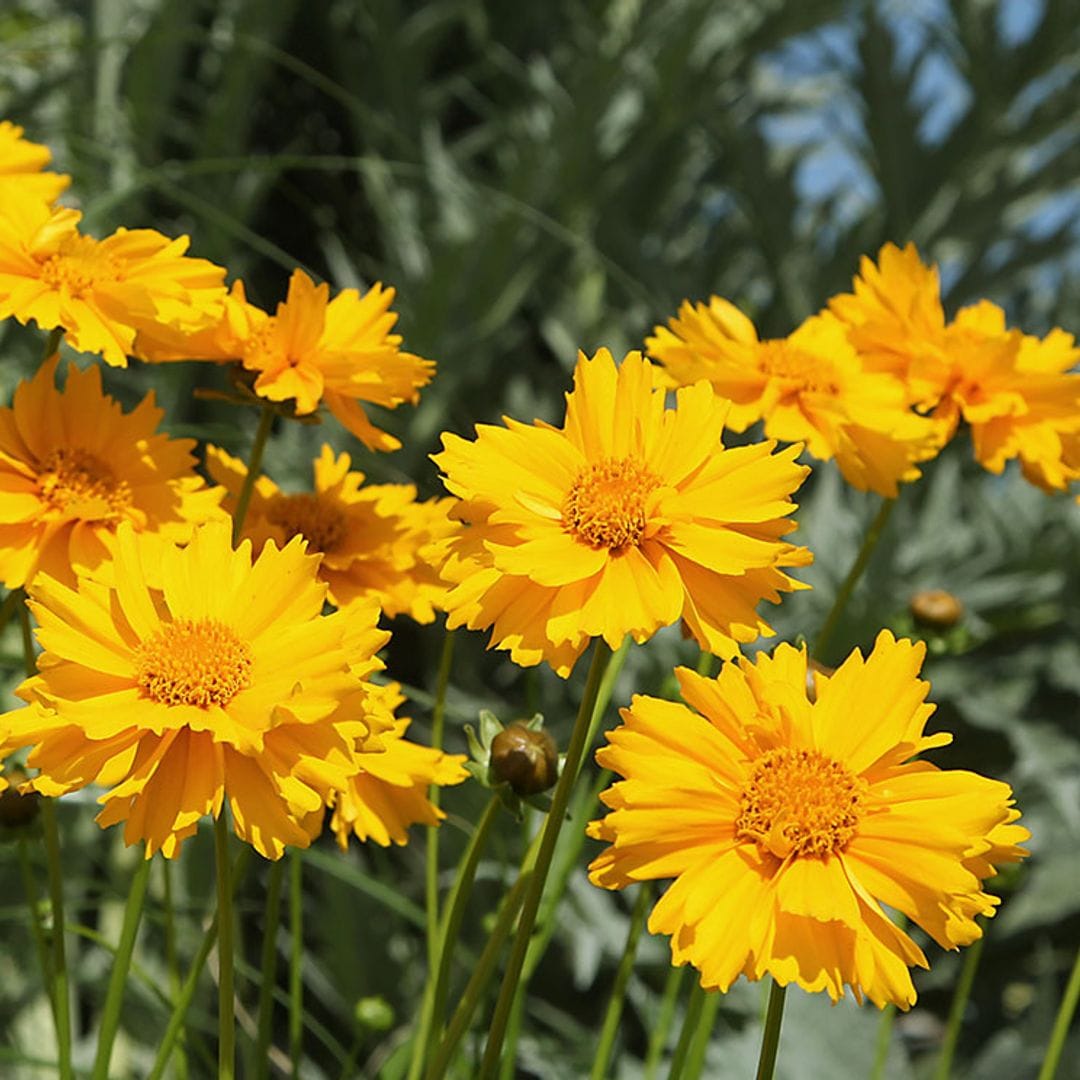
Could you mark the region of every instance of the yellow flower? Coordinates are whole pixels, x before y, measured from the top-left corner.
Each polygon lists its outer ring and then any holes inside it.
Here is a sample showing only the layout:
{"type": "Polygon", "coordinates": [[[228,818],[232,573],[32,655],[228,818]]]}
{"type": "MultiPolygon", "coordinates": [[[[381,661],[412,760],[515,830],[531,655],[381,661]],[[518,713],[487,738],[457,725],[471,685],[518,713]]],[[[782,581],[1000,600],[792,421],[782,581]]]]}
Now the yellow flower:
{"type": "Polygon", "coordinates": [[[42,199],[21,195],[5,198],[0,209],[0,319],[12,316],[25,324],[33,320],[43,329],[64,328],[66,341],[79,351],[100,354],[111,366],[126,366],[138,330],[164,324],[193,331],[218,320],[222,311],[224,270],[205,260],[186,257],[188,237],[171,240],[155,231],[120,229],[102,241],[78,232],[79,211],[52,207],[42,199]]]}
{"type": "Polygon", "coordinates": [[[0,122],[0,199],[6,200],[15,197],[21,192],[49,202],[55,201],[70,183],[70,176],[44,171],[51,161],[52,155],[46,146],[31,142],[23,137],[24,128],[5,120],[0,122]]]}
{"type": "MultiPolygon", "coordinates": [[[[429,800],[429,785],[450,786],[461,782],[469,776],[463,766],[466,756],[451,754],[410,742],[404,737],[410,722],[406,719],[393,719],[390,729],[356,748],[360,769],[334,797],[331,827],[341,848],[346,850],[351,834],[364,842],[370,840],[382,846],[407,844],[409,825],[437,826],[446,814],[429,800]]],[[[395,683],[381,688],[383,706],[390,714],[404,699],[395,683]]]]}
{"type": "MultiPolygon", "coordinates": [[[[417,502],[415,486],[406,484],[364,485],[364,473],[350,471],[351,460],[348,454],[337,455],[324,443],[320,457],[314,461],[314,492],[285,494],[264,474],[256,480],[245,523],[245,535],[252,539],[257,551],[268,538],[281,545],[296,535],[306,538],[309,551],[323,553],[318,576],[329,585],[329,600],[339,608],[358,600],[377,601],[388,617],[405,614],[422,623],[431,622],[442,605],[448,588],[438,575],[444,539],[459,532],[461,527],[447,516],[454,500],[447,498],[417,502]]],[[[226,507],[232,509],[248,471],[242,462],[216,447],[208,447],[207,460],[210,474],[230,492],[226,507]]]]}
{"type": "Polygon", "coordinates": [[[708,379],[717,393],[733,402],[727,424],[738,432],[763,419],[766,436],[790,442],[803,441],[812,455],[824,461],[835,457],[845,480],[862,490],[870,489],[890,498],[896,497],[898,480],[915,480],[920,474],[914,463],[936,454],[934,426],[909,410],[903,383],[888,373],[867,371],[846,336],[846,327],[828,312],[809,318],[786,339],[759,340],[752,322],[729,302],[713,295],[708,305],[684,302],[667,328],[658,326],[646,343],[649,354],[661,362],[674,385],[686,385],[701,379],[708,379]]]}
{"type": "Polygon", "coordinates": [[[18,384],[11,408],[0,408],[0,575],[8,589],[24,586],[40,571],[73,586],[76,572],[88,573],[99,567],[112,554],[117,526],[126,520],[137,530],[158,532],[164,540],[185,542],[195,524],[220,515],[221,488],[208,488],[194,470],[193,439],[171,439],[155,432],[164,414],[149,393],[132,413],[124,414],[120,404],[102,392],[100,368],[81,371],[70,365],[63,392],[54,383],[58,360],[55,356],[43,364],[33,378],[18,384]]]}
{"type": "Polygon", "coordinates": [[[882,630],[868,659],[856,649],[833,675],[815,674],[816,698],[807,696],[807,653],[784,644],[768,655],[724,665],[716,680],[676,670],[688,706],[637,695],[596,759],[624,778],[601,796],[610,813],[589,827],[589,834],[610,844],[589,866],[593,884],[616,889],[641,880],[674,878],[649,918],[651,932],[670,934],[673,962],[697,967],[703,987],[726,990],[740,973],[755,981],[765,975],[840,999],[849,985],[856,998],[908,1008],[916,997],[908,968],[928,965],[922,950],[889,917],[881,904],[902,913],[945,949],[969,944],[982,935],[974,916],[991,916],[999,900],[981,890],[996,864],[1021,859],[1028,832],[1019,825],[1009,786],[963,770],[941,770],[915,756],[951,741],[949,734],[925,735],[928,684],[917,678],[926,649],[882,630]]]}
{"type": "Polygon", "coordinates": [[[794,463],[799,445],[774,455],[771,441],[725,450],[720,439],[729,406],[704,382],[678,389],[675,409],[667,409],[659,371],[634,352],[617,368],[608,350],[602,350],[591,360],[580,354],[563,428],[507,420],[505,428],[480,424],[475,443],[444,433],[444,451],[433,458],[445,474],[446,487],[463,500],[456,512],[471,527],[453,541],[443,575],[456,586],[447,598],[448,627],[492,628],[492,644],[510,650],[514,662],[527,666],[544,660],[565,677],[592,637],[601,636],[615,649],[627,633],[639,642],[681,618],[702,647],[728,658],[770,628],[754,611],[761,598],[779,602],[781,592],[802,587],[781,570],[810,562],[810,552],[782,540],[794,527],[790,497],[809,470],[794,463]]]}
{"type": "Polygon", "coordinates": [[[218,816],[227,798],[237,834],[267,858],[278,859],[287,845],[308,846],[307,820],[358,770],[355,745],[370,732],[364,707],[372,691],[365,674],[380,665],[374,655],[390,636],[375,627],[375,607],[323,616],[325,586],[316,579],[318,556],[307,555],[299,538],[282,549],[268,543],[253,564],[249,542],[232,549],[227,522],[201,526],[186,548],[165,548],[159,565],[150,568],[147,557],[159,558],[160,549],[145,549],[128,525],[118,530],[114,587],[81,577],[76,591],[42,575],[30,589],[42,647],[38,673],[16,691],[31,706],[4,715],[6,750],[32,745],[28,764],[40,770],[29,786],[53,797],[93,784],[106,788],[98,821],[103,827],[124,821],[126,843],[145,842],[147,858],[158,850],[171,859],[206,815],[218,816]],[[162,589],[147,581],[151,568],[162,589]]]}

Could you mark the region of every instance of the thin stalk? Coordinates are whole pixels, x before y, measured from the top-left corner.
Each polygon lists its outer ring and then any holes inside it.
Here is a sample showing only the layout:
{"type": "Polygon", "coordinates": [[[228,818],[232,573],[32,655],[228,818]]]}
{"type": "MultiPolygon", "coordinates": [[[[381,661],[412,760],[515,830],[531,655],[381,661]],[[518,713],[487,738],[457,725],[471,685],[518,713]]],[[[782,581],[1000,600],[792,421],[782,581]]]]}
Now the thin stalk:
{"type": "Polygon", "coordinates": [[[234,927],[233,892],[231,874],[232,869],[228,854],[229,828],[226,810],[223,806],[214,824],[218,912],[218,952],[219,974],[218,1021],[219,1037],[218,1070],[219,1080],[232,1080],[235,1074],[236,1035],[235,1031],[234,964],[234,927]]]}
{"type": "Polygon", "coordinates": [[[756,1080],[772,1080],[774,1072],[782,1022],[786,988],[773,979],[771,987],[768,1002],[756,1080]]]}
{"type": "Polygon", "coordinates": [[[875,1045],[875,1056],[869,1080],[884,1080],[886,1067],[891,1043],[892,1031],[897,1011],[896,1006],[890,1003],[882,1009],[878,1024],[878,1028],[875,1045]]]}
{"type": "Polygon", "coordinates": [[[288,1031],[289,1037],[290,1074],[294,1080],[299,1080],[303,1038],[303,996],[302,973],[303,943],[302,874],[302,857],[299,849],[294,848],[289,851],[290,867],[290,883],[289,900],[290,922],[289,1017],[288,1031]]]}
{"type": "Polygon", "coordinates": [[[861,546],[852,565],[837,592],[832,606],[812,646],[811,656],[823,661],[832,638],[854,589],[861,578],[880,539],[897,500],[885,498],[868,528],[861,546]]]}
{"type": "MultiPolygon", "coordinates": [[[[164,944],[169,983],[170,1003],[174,1003],[178,1000],[182,986],[179,967],[173,896],[172,871],[171,860],[162,858],[160,862],[162,872],[164,944]]],[[[178,1080],[186,1080],[188,1073],[186,1056],[182,1051],[178,1052],[175,1072],[178,1080]]],[[[183,1042],[183,1032],[178,1038],[183,1042]]]]}
{"type": "Polygon", "coordinates": [[[145,857],[133,876],[128,896],[119,940],[114,957],[99,1032],[97,1049],[92,1074],[92,1080],[108,1080],[112,1049],[119,1026],[124,993],[148,884],[152,860],[145,857]]]}
{"type": "MultiPolygon", "coordinates": [[[[430,827],[426,832],[425,869],[425,904],[427,927],[428,971],[433,973],[440,961],[438,884],[440,828],[430,827]]],[[[435,697],[432,712],[431,746],[441,751],[444,735],[446,697],[452,665],[454,634],[447,628],[444,632],[437,677],[435,697]]],[[[439,806],[441,795],[439,785],[431,784],[428,791],[428,799],[435,808],[439,806]]]]}
{"type": "Polygon", "coordinates": [[[967,950],[948,1016],[941,1052],[934,1075],[935,1080],[948,1080],[952,1072],[952,1066],[966,1009],[970,996],[985,940],[985,933],[973,943],[967,950]]]}
{"type": "Polygon", "coordinates": [[[622,1012],[626,988],[635,960],[638,945],[652,898],[652,888],[650,883],[643,883],[639,886],[628,930],[626,943],[616,974],[604,1019],[589,1080],[602,1080],[606,1076],[611,1061],[622,1012]]]}
{"type": "Polygon", "coordinates": [[[254,1060],[256,1080],[266,1080],[269,1076],[269,1050],[272,1033],[271,1026],[276,978],[277,942],[277,929],[280,917],[281,898],[284,876],[284,860],[278,859],[270,865],[264,923],[264,933],[261,962],[260,987],[257,1017],[257,1034],[254,1060]]]}
{"type": "Polygon", "coordinates": [[[52,974],[47,942],[40,912],[38,907],[37,890],[25,836],[20,836],[17,845],[18,857],[23,884],[38,961],[42,974],[43,986],[46,991],[55,1023],[55,999],[52,988],[52,974]]]}
{"type": "Polygon", "coordinates": [[[686,966],[671,967],[665,985],[656,1022],[650,1035],[643,1073],[643,1080],[655,1080],[661,1058],[666,1045],[683,980],[688,970],[686,966]]]}
{"type": "Polygon", "coordinates": [[[1037,1080],[1053,1080],[1057,1070],[1072,1020],[1080,1000],[1080,951],[1079,949],[1056,1017],[1049,1044],[1037,1080]]]}
{"type": "Polygon", "coordinates": [[[42,357],[43,362],[47,360],[57,352],[65,331],[63,326],[58,326],[49,331],[44,345],[42,357]]]}
{"type": "Polygon", "coordinates": [[[234,543],[239,541],[255,484],[261,472],[261,464],[266,444],[273,424],[274,412],[272,407],[268,405],[263,407],[259,423],[252,446],[248,467],[237,500],[234,512],[233,537],[234,543]]]}
{"type": "Polygon", "coordinates": [[[0,631],[4,628],[15,613],[19,604],[23,602],[24,598],[23,590],[19,589],[13,589],[8,594],[0,607],[0,631]]]}
{"type": "Polygon", "coordinates": [[[570,796],[580,770],[601,682],[612,656],[611,648],[599,637],[594,643],[592,661],[586,686],[572,733],[562,772],[553,794],[552,805],[544,825],[535,871],[530,880],[523,903],[519,925],[496,1005],[478,1080],[491,1080],[497,1073],[507,1024],[519,978],[525,959],[558,836],[562,826],[570,796]]]}
{"type": "Polygon", "coordinates": [[[699,1080],[703,1070],[708,1046],[723,997],[721,993],[714,991],[706,993],[699,1022],[692,1035],[683,1075],[685,1080],[699,1080]]]}
{"type": "Polygon", "coordinates": [[[694,1032],[698,1026],[705,999],[705,992],[698,981],[694,981],[687,1004],[679,1037],[668,1074],[669,1080],[678,1080],[682,1076],[694,1032]]]}

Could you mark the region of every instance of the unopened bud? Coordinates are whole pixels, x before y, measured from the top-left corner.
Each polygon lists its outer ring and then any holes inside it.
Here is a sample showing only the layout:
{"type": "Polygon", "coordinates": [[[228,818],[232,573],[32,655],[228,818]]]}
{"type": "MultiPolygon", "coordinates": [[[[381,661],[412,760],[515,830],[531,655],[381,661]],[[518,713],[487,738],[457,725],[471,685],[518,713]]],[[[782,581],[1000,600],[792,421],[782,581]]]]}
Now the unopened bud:
{"type": "Polygon", "coordinates": [[[910,601],[910,612],[917,622],[929,628],[940,630],[949,629],[958,623],[963,615],[963,606],[959,599],[952,594],[942,589],[928,589],[915,592],[910,601]]]}
{"type": "Polygon", "coordinates": [[[534,730],[516,720],[495,736],[491,744],[490,765],[491,773],[495,780],[508,783],[515,793],[522,796],[536,795],[555,785],[558,774],[558,753],[555,741],[546,729],[534,730]]]}
{"type": "Polygon", "coordinates": [[[6,778],[11,786],[0,794],[0,825],[11,828],[17,828],[27,825],[35,819],[39,810],[39,795],[35,792],[20,794],[16,788],[28,778],[20,768],[14,767],[9,770],[6,778]]]}

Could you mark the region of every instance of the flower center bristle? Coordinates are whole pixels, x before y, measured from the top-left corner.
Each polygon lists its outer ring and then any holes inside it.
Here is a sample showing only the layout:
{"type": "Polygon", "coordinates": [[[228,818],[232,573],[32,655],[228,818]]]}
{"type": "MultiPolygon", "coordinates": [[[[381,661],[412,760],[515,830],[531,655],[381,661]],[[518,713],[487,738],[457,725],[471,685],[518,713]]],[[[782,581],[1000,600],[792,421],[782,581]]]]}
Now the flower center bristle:
{"type": "Polygon", "coordinates": [[[308,551],[327,553],[333,551],[346,534],[347,528],[345,516],[338,507],[314,494],[303,493],[291,495],[279,495],[272,502],[267,512],[267,519],[284,530],[288,539],[298,535],[308,540],[308,551]]]}
{"type": "Polygon", "coordinates": [[[751,777],[740,797],[742,810],[736,822],[736,837],[756,842],[762,850],[784,859],[791,855],[823,856],[844,848],[854,836],[860,817],[865,784],[845,766],[819,751],[782,748],[767,752],[756,761],[751,777]]]}
{"type": "Polygon", "coordinates": [[[189,705],[205,708],[212,706],[224,707],[240,692],[249,686],[253,661],[249,646],[239,638],[233,629],[214,619],[182,620],[165,625],[152,637],[141,643],[136,652],[136,682],[143,693],[153,701],[170,706],[189,705]]]}
{"type": "Polygon", "coordinates": [[[131,488],[126,481],[118,481],[110,467],[89,451],[78,448],[60,448],[49,454],[38,468],[38,484],[41,497],[52,509],[88,520],[116,520],[131,504],[131,488]]]}
{"type": "Polygon", "coordinates": [[[649,495],[662,485],[662,480],[633,458],[608,458],[588,466],[579,473],[570,487],[562,506],[562,521],[571,534],[593,547],[616,551],[641,542],[648,523],[647,506],[649,495]]]}
{"type": "Polygon", "coordinates": [[[839,380],[835,368],[826,358],[814,355],[793,346],[785,340],[762,341],[757,353],[759,369],[782,384],[782,393],[792,395],[804,392],[815,392],[831,394],[839,394],[839,380]]]}
{"type": "Polygon", "coordinates": [[[55,289],[66,289],[72,296],[80,297],[100,285],[117,282],[122,279],[122,265],[103,250],[99,242],[90,237],[74,236],[66,239],[59,250],[43,261],[38,275],[43,282],[55,289]]]}

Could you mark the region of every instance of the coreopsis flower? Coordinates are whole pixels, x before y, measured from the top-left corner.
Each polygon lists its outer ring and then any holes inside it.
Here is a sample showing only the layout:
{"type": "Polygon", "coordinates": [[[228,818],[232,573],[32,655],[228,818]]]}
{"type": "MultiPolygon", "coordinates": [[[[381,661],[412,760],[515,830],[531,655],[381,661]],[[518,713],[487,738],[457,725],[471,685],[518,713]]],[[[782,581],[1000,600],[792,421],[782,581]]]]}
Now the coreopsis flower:
{"type": "Polygon", "coordinates": [[[222,314],[224,269],[202,259],[187,257],[188,237],[170,239],[151,229],[120,229],[102,241],[78,232],[79,211],[51,206],[39,197],[6,194],[0,209],[0,319],[14,316],[21,323],[35,322],[43,329],[64,328],[66,341],[77,350],[101,355],[109,365],[125,367],[139,330],[162,324],[192,332],[217,321],[222,314]]]}
{"type": "Polygon", "coordinates": [[[33,377],[18,384],[11,408],[0,408],[0,575],[8,589],[24,586],[41,571],[73,587],[76,573],[94,571],[112,555],[117,527],[127,521],[137,530],[157,533],[163,541],[186,542],[196,524],[222,514],[219,506],[224,490],[207,486],[194,470],[193,439],[172,439],[156,432],[163,415],[150,392],[131,413],[124,413],[120,404],[102,392],[100,367],[81,371],[70,365],[64,390],[56,389],[57,356],[46,361],[33,377]]]}
{"type": "Polygon", "coordinates": [[[844,325],[827,312],[808,318],[788,338],[760,340],[752,322],[730,302],[713,295],[708,305],[684,302],[668,327],[657,326],[645,345],[650,355],[662,363],[675,386],[707,378],[717,393],[733,402],[727,425],[738,432],[763,419],[765,435],[789,442],[802,441],[816,459],[835,459],[846,480],[861,490],[869,489],[891,498],[896,497],[898,480],[915,480],[920,474],[915,462],[935,455],[935,426],[913,413],[906,400],[904,385],[889,373],[867,371],[846,336],[844,325]]]}
{"type": "Polygon", "coordinates": [[[46,146],[32,142],[24,138],[24,128],[5,120],[0,122],[0,198],[6,199],[22,192],[51,203],[66,189],[70,182],[70,177],[46,170],[52,159],[51,151],[46,146]]]}
{"type": "Polygon", "coordinates": [[[30,745],[28,765],[40,770],[27,786],[54,797],[94,784],[104,788],[99,825],[123,823],[126,843],[144,842],[146,858],[158,850],[171,859],[206,815],[219,816],[227,799],[236,833],[267,858],[278,859],[287,845],[308,846],[311,838],[306,823],[357,770],[356,744],[370,733],[366,709],[373,692],[365,674],[380,665],[374,655],[390,636],[377,628],[375,607],[322,615],[326,587],[316,577],[319,555],[307,555],[299,537],[282,549],[268,543],[253,563],[250,542],[232,548],[228,522],[200,526],[188,546],[144,549],[130,525],[118,530],[113,587],[81,577],[75,590],[41,574],[30,588],[31,607],[39,625],[39,672],[16,690],[30,706],[0,716],[5,751],[30,745]],[[161,562],[150,568],[148,554],[161,562]]]}
{"type": "Polygon", "coordinates": [[[580,354],[562,429],[538,421],[531,426],[507,419],[505,428],[479,424],[475,442],[444,433],[444,452],[434,456],[449,490],[463,500],[455,512],[470,528],[450,542],[443,576],[455,586],[446,600],[449,627],[492,628],[492,645],[510,650],[513,661],[526,667],[545,660],[564,677],[593,637],[602,637],[615,649],[627,633],[640,642],[680,618],[703,648],[730,658],[743,643],[772,632],[755,610],[760,599],[779,602],[780,593],[801,587],[783,569],[808,564],[810,552],[781,539],[794,527],[790,497],[809,471],[795,463],[799,445],[773,455],[773,441],[726,450],[720,439],[730,406],[704,382],[677,390],[675,408],[665,408],[666,391],[659,370],[633,351],[618,368],[607,349],[590,359],[580,354]]]}
{"type": "MultiPolygon", "coordinates": [[[[447,516],[454,500],[447,498],[418,501],[414,484],[364,485],[364,473],[350,470],[351,460],[346,452],[336,456],[326,443],[314,463],[314,491],[297,493],[284,493],[264,474],[256,480],[245,522],[245,535],[252,539],[257,551],[267,539],[275,539],[280,546],[296,535],[306,538],[309,551],[323,553],[318,576],[328,584],[330,601],[339,608],[358,600],[377,601],[388,617],[405,614],[421,623],[432,622],[448,590],[438,575],[445,539],[460,531],[460,525],[447,516]]],[[[207,460],[210,474],[230,492],[226,507],[232,509],[248,471],[243,463],[216,447],[208,447],[207,460]]]]}
{"type": "Polygon", "coordinates": [[[908,1008],[917,999],[908,968],[928,965],[922,949],[888,917],[883,905],[902,913],[945,949],[955,949],[982,936],[975,916],[992,916],[999,901],[982,889],[998,864],[1020,860],[1028,831],[1019,825],[1009,785],[962,770],[942,770],[916,756],[952,741],[948,733],[923,733],[934,706],[925,702],[929,685],[917,678],[926,648],[882,631],[867,659],[856,649],[833,674],[815,673],[816,697],[807,694],[807,652],[784,644],[768,655],[726,664],[714,680],[680,668],[676,670],[687,706],[637,695],[596,759],[623,778],[601,796],[610,813],[589,826],[590,835],[610,844],[590,865],[590,880],[604,888],[620,888],[637,881],[674,878],[648,919],[650,932],[670,934],[673,962],[697,967],[703,987],[726,990],[740,974],[827,992],[835,1002],[849,985],[856,999],[908,1008]]]}

